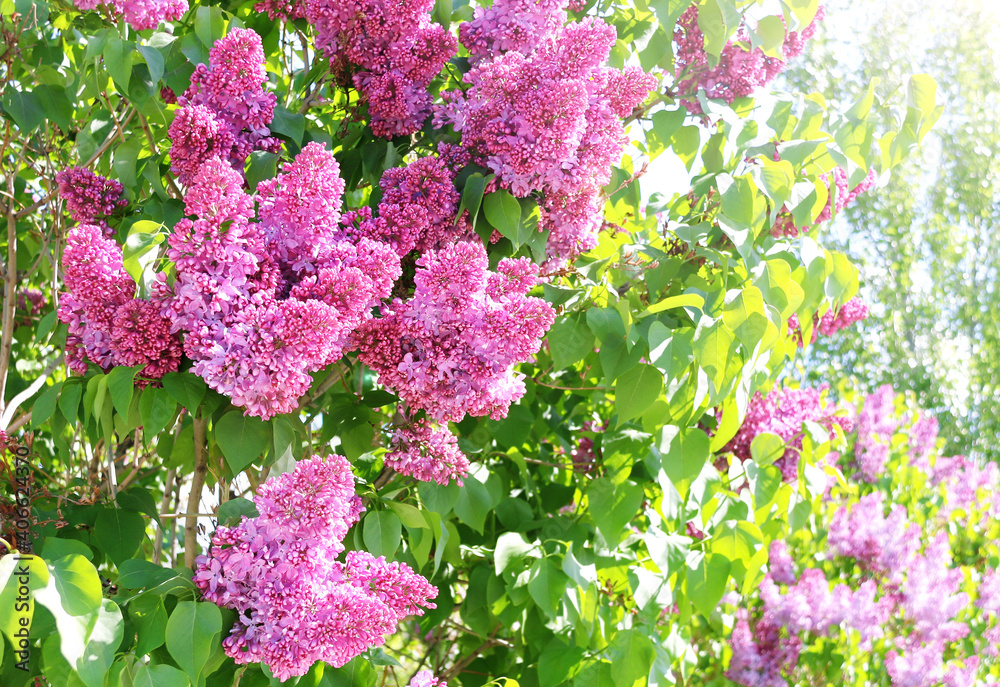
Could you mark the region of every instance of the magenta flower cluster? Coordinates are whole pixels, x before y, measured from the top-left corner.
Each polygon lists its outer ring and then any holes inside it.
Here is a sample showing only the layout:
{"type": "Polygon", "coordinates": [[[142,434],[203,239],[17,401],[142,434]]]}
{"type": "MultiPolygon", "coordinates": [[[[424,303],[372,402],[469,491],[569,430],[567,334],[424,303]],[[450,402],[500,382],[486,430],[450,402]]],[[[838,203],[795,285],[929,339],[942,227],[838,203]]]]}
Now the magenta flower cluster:
{"type": "Polygon", "coordinates": [[[388,138],[416,133],[431,113],[431,96],[427,90],[428,85],[454,55],[457,45],[454,37],[442,26],[430,20],[430,13],[434,6],[434,0],[408,0],[404,2],[388,2],[380,0],[265,0],[256,5],[257,11],[266,11],[272,19],[280,16],[287,19],[304,18],[315,30],[315,45],[326,53],[335,72],[351,80],[367,104],[371,129],[375,135],[388,138]]]}
{"type": "MultiPolygon", "coordinates": [[[[829,308],[814,324],[810,343],[814,343],[819,335],[829,337],[859,321],[866,319],[869,313],[867,306],[859,297],[855,297],[839,308],[829,308]]],[[[793,314],[788,321],[788,331],[800,347],[804,346],[803,334],[799,320],[797,315],[793,314]]]]}
{"type": "Polygon", "coordinates": [[[428,251],[418,258],[413,297],[405,301],[398,298],[382,309],[382,317],[366,321],[355,336],[360,360],[379,373],[380,382],[397,393],[413,411],[423,410],[437,422],[460,421],[466,414],[504,418],[510,405],[526,392],[522,377],[513,372],[514,365],[528,360],[538,351],[541,338],[556,317],[553,308],[541,299],[525,295],[536,282],[537,267],[525,258],[501,260],[495,273],[488,269],[488,258],[481,242],[457,242],[438,250],[428,251]]]}
{"type": "Polygon", "coordinates": [[[832,433],[834,424],[838,424],[846,431],[850,431],[851,426],[848,418],[836,414],[836,408],[824,400],[825,389],[778,387],[765,395],[758,393],[749,401],[743,423],[733,438],[724,447],[723,452],[731,452],[741,460],[751,459],[751,444],[758,435],[767,432],[779,436],[785,443],[785,450],[774,462],[787,482],[793,480],[798,476],[799,453],[802,447],[802,437],[805,431],[803,424],[808,421],[823,425],[832,433]]]}
{"type": "Polygon", "coordinates": [[[393,434],[391,451],[384,457],[384,465],[403,475],[409,476],[421,481],[432,481],[446,486],[453,478],[461,487],[463,477],[468,474],[469,461],[457,446],[457,437],[444,426],[435,426],[424,417],[399,428],[393,434]]]}
{"type": "Polygon", "coordinates": [[[74,0],[75,6],[82,11],[96,10],[100,5],[104,7],[108,14],[108,18],[116,21],[121,17],[135,30],[155,29],[161,22],[179,20],[188,9],[187,0],[74,0]]]}
{"type": "Polygon", "coordinates": [[[633,66],[620,71],[605,66],[617,36],[614,28],[594,17],[563,25],[566,18],[563,3],[547,1],[498,0],[489,8],[477,9],[473,21],[461,26],[460,39],[470,51],[475,67],[463,78],[471,87],[442,93],[443,104],[435,111],[435,127],[450,125],[461,134],[462,145],[472,154],[472,160],[495,173],[500,186],[519,197],[540,194],[541,230],[549,230],[548,256],[564,261],[594,247],[601,227],[602,187],[609,182],[611,166],[621,155],[626,139],[623,121],[655,85],[655,79],[633,66]]]}
{"type": "Polygon", "coordinates": [[[936,687],[940,685],[970,687],[980,683],[983,659],[998,659],[1000,635],[1000,575],[973,548],[965,565],[955,559],[953,540],[978,531],[986,537],[1000,511],[1000,472],[995,465],[981,466],[963,456],[949,457],[936,455],[936,423],[901,409],[891,388],[885,386],[865,399],[858,413],[855,455],[863,446],[862,438],[876,435],[892,452],[893,472],[882,475],[876,487],[867,464],[858,461],[845,467],[845,476],[862,495],[855,501],[848,491],[823,497],[837,502],[825,536],[817,541],[827,563],[797,571],[788,546],[780,540],[771,544],[767,574],[760,588],[760,607],[752,616],[747,608],[741,608],[729,643],[733,653],[726,677],[746,687],[786,685],[801,652],[813,638],[838,633],[856,633],[857,641],[845,639],[855,652],[885,651],[884,669],[894,687],[936,687]],[[922,481],[929,486],[923,496],[913,494],[907,504],[885,505],[896,489],[910,490],[922,481]],[[892,485],[898,473],[922,473],[921,478],[898,487],[892,485]],[[842,583],[831,586],[826,575],[837,570],[842,583]]]}
{"type": "Polygon", "coordinates": [[[92,224],[101,227],[108,236],[114,233],[107,221],[116,211],[128,205],[128,200],[123,197],[124,189],[120,183],[96,174],[84,168],[74,167],[59,171],[56,176],[60,196],[64,201],[72,219],[79,224],[92,224]]]}
{"type": "Polygon", "coordinates": [[[401,258],[415,249],[422,252],[449,245],[459,238],[470,238],[472,234],[466,224],[454,222],[460,198],[454,184],[454,172],[443,157],[426,156],[405,166],[385,170],[380,181],[382,196],[378,206],[378,213],[375,217],[368,206],[345,214],[343,237],[354,241],[364,238],[385,242],[392,246],[401,258]]]}
{"type": "Polygon", "coordinates": [[[796,226],[792,215],[787,207],[783,207],[770,231],[775,238],[788,237],[794,238],[806,233],[812,228],[831,219],[850,205],[862,194],[870,190],[875,184],[877,180],[877,175],[874,168],[870,169],[866,175],[858,185],[851,189],[846,171],[839,166],[834,168],[831,174],[820,174],[820,180],[829,186],[829,194],[826,203],[812,226],[796,226]],[[832,183],[829,182],[832,175],[832,183]]]}
{"type": "Polygon", "coordinates": [[[446,682],[443,680],[437,680],[432,672],[428,670],[422,670],[414,675],[408,686],[409,687],[446,687],[446,682]]]}
{"type": "Polygon", "coordinates": [[[178,222],[170,239],[168,256],[175,264],[176,280],[169,286],[164,278],[156,291],[175,330],[184,333],[184,353],[194,362],[193,371],[247,412],[265,419],[294,410],[312,381],[309,374],[339,360],[350,333],[368,316],[372,307],[391,292],[393,282],[401,275],[398,257],[389,245],[361,238],[356,244],[337,240],[343,184],[336,159],[322,144],[309,143],[276,179],[261,184],[257,192],[259,222],[252,222],[253,199],[243,191],[241,175],[218,157],[202,165],[186,198],[186,211],[199,219],[178,222]]]}
{"type": "Polygon", "coordinates": [[[325,458],[316,456],[298,463],[293,472],[271,478],[259,488],[254,500],[259,515],[252,518],[244,517],[238,527],[218,527],[213,537],[210,555],[198,557],[194,581],[207,600],[238,612],[236,624],[223,643],[224,651],[238,663],[265,662],[280,681],[305,674],[317,660],[339,667],[372,646],[381,645],[403,619],[431,607],[438,590],[404,564],[387,562],[360,551],[351,551],[338,561],[344,547],[342,541],[363,510],[360,498],[355,495],[354,480],[347,459],[333,454],[325,458]]]}
{"type": "Polygon", "coordinates": [[[216,156],[228,162],[241,171],[246,159],[255,149],[278,153],[281,142],[271,136],[268,127],[273,117],[276,98],[273,93],[264,91],[262,85],[267,79],[261,38],[253,30],[236,28],[217,41],[210,51],[209,65],[199,64],[191,78],[191,85],[176,101],[181,106],[168,130],[171,141],[171,167],[181,183],[191,184],[202,163],[216,156]]]}
{"type": "Polygon", "coordinates": [[[147,383],[144,378],[158,379],[168,372],[177,370],[181,359],[181,343],[171,331],[170,323],[162,317],[157,306],[150,301],[135,298],[136,284],[124,269],[121,249],[116,242],[104,236],[101,227],[91,224],[81,224],[70,231],[63,255],[65,292],[61,297],[57,313],[59,320],[67,324],[66,355],[67,363],[73,372],[86,373],[88,359],[106,371],[115,366],[143,366],[135,382],[142,387],[147,383]]]}
{"type": "Polygon", "coordinates": [[[784,59],[768,56],[759,47],[748,50],[745,46],[750,44],[750,34],[746,23],[741,23],[734,36],[723,48],[716,65],[711,67],[705,47],[705,37],[698,24],[699,4],[694,4],[683,13],[674,30],[675,54],[675,78],[674,91],[681,96],[681,101],[692,114],[702,114],[702,109],[696,94],[701,90],[708,99],[720,99],[730,104],[738,98],[751,96],[755,91],[769,83],[785,69],[787,61],[801,54],[807,41],[814,36],[818,22],[823,18],[823,8],[819,9],[811,23],[800,32],[787,32],[781,50],[784,59]]]}

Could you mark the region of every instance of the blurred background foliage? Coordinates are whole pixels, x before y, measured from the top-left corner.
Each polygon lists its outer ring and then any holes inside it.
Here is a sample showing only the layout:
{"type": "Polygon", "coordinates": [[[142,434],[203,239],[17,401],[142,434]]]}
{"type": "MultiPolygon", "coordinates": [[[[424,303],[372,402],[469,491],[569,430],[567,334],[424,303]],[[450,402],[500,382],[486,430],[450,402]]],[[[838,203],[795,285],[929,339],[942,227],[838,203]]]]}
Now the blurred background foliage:
{"type": "Polygon", "coordinates": [[[788,91],[822,92],[833,107],[851,100],[869,81],[877,80],[877,92],[884,98],[900,88],[907,74],[926,72],[935,75],[944,112],[921,148],[895,169],[880,191],[862,195],[840,218],[825,238],[830,247],[847,253],[861,271],[861,294],[872,307],[870,318],[855,329],[818,340],[804,355],[799,373],[814,383],[849,378],[855,387],[870,391],[885,383],[915,391],[922,406],[937,414],[948,451],[975,454],[994,461],[1000,458],[1000,417],[995,410],[1000,396],[1000,294],[997,283],[1000,235],[1000,161],[995,154],[1000,144],[1000,83],[996,28],[1000,5],[978,0],[960,0],[953,3],[887,2],[883,0],[831,0],[810,50],[783,75],[788,91]]]}

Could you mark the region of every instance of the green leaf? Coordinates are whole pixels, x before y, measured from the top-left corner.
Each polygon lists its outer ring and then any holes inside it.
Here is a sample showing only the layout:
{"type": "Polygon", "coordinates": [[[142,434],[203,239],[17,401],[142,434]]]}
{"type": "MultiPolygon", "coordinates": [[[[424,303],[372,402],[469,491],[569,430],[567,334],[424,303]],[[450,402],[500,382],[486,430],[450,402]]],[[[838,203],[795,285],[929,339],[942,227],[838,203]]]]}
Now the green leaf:
{"type": "Polygon", "coordinates": [[[786,449],[785,442],[781,437],[776,434],[768,432],[762,432],[754,437],[751,443],[751,455],[755,463],[760,467],[772,464],[784,454],[786,449]]]}
{"type": "Polygon", "coordinates": [[[712,551],[723,555],[732,562],[740,561],[745,568],[760,548],[763,540],[763,535],[757,526],[747,521],[740,521],[735,523],[731,522],[724,523],[714,535],[711,541],[712,551]]]}
{"type": "Polygon", "coordinates": [[[521,245],[519,238],[519,230],[521,223],[521,206],[517,199],[504,189],[500,189],[484,197],[483,202],[483,207],[487,221],[514,244],[515,249],[521,245]]]}
{"type": "Polygon", "coordinates": [[[123,263],[128,273],[137,284],[142,284],[143,273],[155,262],[158,247],[166,240],[167,235],[162,224],[147,220],[141,220],[131,225],[123,252],[123,263]]]}
{"type": "Polygon", "coordinates": [[[654,660],[655,654],[653,644],[647,635],[635,629],[630,629],[617,632],[609,648],[614,667],[612,677],[616,687],[633,687],[636,683],[645,684],[654,660]]]}
{"type": "Polygon", "coordinates": [[[785,320],[796,311],[801,304],[805,295],[802,289],[792,278],[792,273],[788,262],[780,258],[772,258],[761,263],[757,270],[753,283],[760,291],[766,303],[776,308],[785,320]]]}
{"type": "Polygon", "coordinates": [[[177,403],[166,389],[147,387],[143,392],[140,401],[140,415],[143,426],[143,437],[148,446],[151,439],[161,432],[174,418],[177,408],[177,403]]]}
{"type": "Polygon", "coordinates": [[[687,487],[701,472],[705,464],[711,457],[709,438],[703,430],[696,428],[689,428],[683,431],[679,427],[667,425],[662,428],[659,446],[662,469],[671,482],[675,485],[682,495],[686,493],[687,487]]]}
{"type": "Polygon", "coordinates": [[[374,511],[367,514],[364,519],[363,538],[366,548],[373,556],[385,556],[386,560],[392,561],[401,541],[402,528],[400,520],[396,514],[390,511],[374,511]]]}
{"type": "Polygon", "coordinates": [[[639,364],[626,372],[617,380],[615,388],[615,404],[618,415],[618,425],[639,416],[648,409],[663,392],[663,374],[653,366],[646,364],[639,364]]]}
{"type": "Polygon", "coordinates": [[[734,336],[722,319],[705,328],[699,327],[699,331],[694,341],[694,353],[700,365],[704,369],[716,390],[721,388],[729,365],[730,355],[734,342],[734,336]]]}
{"type": "Polygon", "coordinates": [[[112,369],[108,376],[108,387],[115,410],[123,417],[128,416],[134,390],[134,380],[137,370],[131,367],[123,367],[119,366],[112,369]]]}
{"type": "Polygon", "coordinates": [[[124,41],[116,36],[112,36],[106,45],[103,52],[105,68],[113,80],[120,93],[127,95],[132,73],[132,69],[135,52],[135,44],[130,41],[124,41]]]}
{"type": "Polygon", "coordinates": [[[253,151],[248,158],[245,177],[247,182],[251,189],[256,189],[261,182],[275,177],[277,173],[277,163],[280,158],[277,154],[265,151],[253,151]]]}
{"type": "Polygon", "coordinates": [[[204,397],[207,389],[205,382],[199,377],[191,373],[171,372],[163,376],[162,380],[163,387],[173,399],[194,414],[204,397]]]}
{"type": "MultiPolygon", "coordinates": [[[[62,414],[70,424],[75,424],[78,416],[79,406],[83,391],[82,383],[72,383],[69,379],[63,385],[58,401],[58,406],[62,414]]],[[[34,410],[37,411],[37,403],[34,410]]]]}
{"type": "Polygon", "coordinates": [[[274,116],[269,126],[270,130],[275,133],[283,135],[297,144],[301,146],[305,131],[305,117],[297,113],[292,113],[280,105],[274,108],[274,116]]]}
{"type": "Polygon", "coordinates": [[[34,403],[32,407],[32,412],[31,427],[36,428],[41,426],[51,418],[55,409],[58,397],[63,384],[61,381],[51,386],[47,387],[34,403]]]}
{"type": "Polygon", "coordinates": [[[132,487],[124,491],[119,492],[116,497],[116,501],[121,508],[139,513],[147,514],[159,523],[159,514],[156,503],[152,495],[147,488],[139,487],[132,487]]]}
{"type": "Polygon", "coordinates": [[[71,554],[79,554],[89,559],[93,557],[93,552],[89,546],[80,540],[51,537],[45,537],[40,554],[47,560],[54,561],[71,554]]]}
{"type": "Polygon", "coordinates": [[[774,51],[782,47],[786,36],[785,24],[780,16],[768,16],[761,19],[758,23],[756,29],[756,34],[761,37],[763,50],[767,52],[774,51]]]}
{"type": "Polygon", "coordinates": [[[453,506],[455,513],[461,521],[479,532],[483,532],[486,518],[496,505],[497,501],[483,483],[474,474],[463,478],[463,483],[459,491],[458,498],[453,506]]]}
{"type": "Polygon", "coordinates": [[[695,0],[654,0],[648,4],[654,12],[661,25],[666,29],[669,35],[672,35],[676,24],[680,17],[695,0]]]}
{"type": "Polygon", "coordinates": [[[243,415],[238,409],[226,413],[215,426],[215,435],[216,441],[234,475],[240,473],[248,466],[263,455],[270,442],[271,436],[270,426],[258,418],[243,415]]]}
{"type": "Polygon", "coordinates": [[[497,576],[501,575],[510,566],[511,562],[521,559],[537,549],[537,545],[529,543],[520,533],[512,532],[505,532],[498,538],[494,554],[494,563],[497,576]]]}
{"type": "Polygon", "coordinates": [[[0,97],[3,107],[4,113],[9,116],[24,134],[28,134],[34,131],[45,119],[45,110],[39,97],[30,91],[22,91],[14,87],[4,88],[4,93],[0,97]]]}
{"type": "Polygon", "coordinates": [[[136,589],[153,588],[168,580],[178,576],[177,572],[163,567],[141,558],[134,558],[123,561],[118,567],[118,585],[127,589],[136,589]]]}
{"type": "Polygon", "coordinates": [[[259,514],[255,505],[251,500],[242,497],[238,497],[227,501],[219,506],[218,513],[218,521],[220,525],[229,526],[234,526],[238,524],[242,521],[242,517],[246,516],[250,518],[257,517],[259,514]]]}
{"type": "Polygon", "coordinates": [[[430,482],[419,482],[417,487],[420,499],[424,506],[432,512],[445,516],[453,509],[459,498],[461,489],[456,483],[452,482],[447,485],[441,485],[430,482]]]}
{"type": "Polygon", "coordinates": [[[750,285],[742,289],[732,289],[727,293],[723,313],[723,320],[726,325],[747,348],[751,350],[763,339],[769,325],[769,321],[764,311],[764,301],[761,291],[755,286],[750,285]]]}
{"type": "Polygon", "coordinates": [[[216,40],[222,38],[226,32],[226,22],[223,16],[223,9],[218,6],[202,6],[197,8],[194,25],[196,34],[205,47],[212,48],[216,40]]]}
{"type": "Polygon", "coordinates": [[[65,88],[49,85],[40,85],[35,87],[33,92],[38,98],[42,110],[48,119],[56,124],[65,133],[72,131],[74,107],[67,96],[65,88]]]}
{"type": "Polygon", "coordinates": [[[666,310],[684,307],[689,307],[702,308],[705,302],[704,298],[697,294],[683,294],[665,298],[651,305],[639,314],[637,317],[642,318],[652,314],[658,313],[666,310]]]}
{"type": "Polygon", "coordinates": [[[540,608],[550,617],[557,618],[559,605],[567,588],[569,579],[552,559],[547,557],[536,560],[532,566],[529,575],[528,591],[531,597],[540,608]]]}
{"type": "Polygon", "coordinates": [[[140,662],[136,662],[132,678],[132,687],[189,687],[190,683],[187,677],[181,670],[166,664],[160,664],[149,666],[140,662]]]}
{"type": "Polygon", "coordinates": [[[710,66],[716,62],[729,36],[729,29],[719,5],[715,0],[709,0],[700,4],[698,18],[698,26],[705,38],[705,50],[708,55],[714,57],[715,61],[710,61],[710,66]]]}
{"type": "Polygon", "coordinates": [[[589,504],[589,512],[602,536],[610,544],[617,544],[625,532],[626,526],[639,512],[643,498],[643,489],[632,481],[626,481],[616,485],[609,478],[601,477],[593,481],[586,491],[589,504]]]}
{"type": "Polygon", "coordinates": [[[52,562],[46,561],[48,576],[46,587],[38,591],[35,596],[36,600],[47,608],[56,618],[60,615],[81,616],[95,613],[100,607],[102,596],[102,587],[96,568],[87,558],[78,554],[70,554],[52,562]]]}
{"type": "Polygon", "coordinates": [[[715,553],[704,554],[696,551],[688,561],[687,584],[688,597],[696,609],[706,618],[710,618],[713,612],[724,594],[731,566],[731,562],[725,556],[715,553]]]}
{"type": "Polygon", "coordinates": [[[557,636],[550,641],[539,657],[538,671],[539,687],[556,687],[563,683],[581,669],[581,660],[584,655],[584,650],[574,644],[568,645],[557,636]]]}
{"type": "Polygon", "coordinates": [[[595,344],[595,337],[582,316],[578,314],[573,316],[559,319],[549,331],[546,337],[552,357],[554,370],[562,370],[582,360],[594,350],[595,344]]]}
{"type": "Polygon", "coordinates": [[[137,513],[116,508],[106,508],[98,515],[95,526],[95,533],[98,545],[102,548],[111,560],[117,565],[133,557],[138,549],[145,535],[145,519],[137,513]]]}
{"type": "Polygon", "coordinates": [[[457,223],[462,215],[464,210],[468,210],[473,229],[475,229],[479,211],[481,206],[486,185],[494,176],[485,177],[480,173],[477,172],[469,176],[462,191],[461,202],[455,217],[455,223],[457,223]]]}
{"type": "Polygon", "coordinates": [[[651,558],[664,575],[671,575],[681,569],[684,564],[690,548],[692,541],[689,537],[662,531],[662,530],[650,528],[645,531],[644,539],[651,558]]]}
{"type": "Polygon", "coordinates": [[[59,613],[54,615],[60,639],[60,652],[62,656],[87,687],[102,687],[107,673],[113,663],[115,654],[124,636],[124,625],[121,611],[115,603],[106,599],[101,599],[97,611],[81,616],[72,616],[59,613]]]}
{"type": "Polygon", "coordinates": [[[222,616],[218,607],[211,603],[190,601],[180,601],[171,613],[166,625],[166,647],[174,661],[187,675],[194,686],[201,687],[205,683],[203,672],[208,661],[220,639],[222,628],[222,616]]]}
{"type": "Polygon", "coordinates": [[[31,622],[34,614],[34,605],[38,591],[44,589],[51,580],[49,571],[44,561],[36,556],[14,555],[6,555],[0,558],[0,608],[6,609],[0,616],[0,630],[11,642],[14,647],[18,646],[17,633],[23,629],[22,622],[31,622]],[[25,586],[33,593],[34,599],[30,596],[25,606],[21,589],[25,586]]]}
{"type": "Polygon", "coordinates": [[[159,50],[154,47],[147,45],[139,45],[138,50],[143,56],[146,62],[151,78],[154,83],[159,82],[163,75],[165,62],[163,55],[159,50]]]}

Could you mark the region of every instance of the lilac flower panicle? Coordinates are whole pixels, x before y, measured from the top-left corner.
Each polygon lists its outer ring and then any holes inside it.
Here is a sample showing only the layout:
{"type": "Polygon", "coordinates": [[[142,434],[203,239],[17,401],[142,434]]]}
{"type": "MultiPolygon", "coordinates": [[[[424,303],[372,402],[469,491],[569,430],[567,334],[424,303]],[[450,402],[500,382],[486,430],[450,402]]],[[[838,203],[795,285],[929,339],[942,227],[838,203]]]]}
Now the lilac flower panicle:
{"type": "Polygon", "coordinates": [[[73,167],[62,170],[56,174],[59,193],[65,202],[70,214],[74,221],[80,224],[92,224],[100,226],[109,237],[114,230],[107,224],[107,219],[119,209],[127,206],[128,202],[123,196],[125,188],[117,181],[111,180],[80,167],[73,167]]]}
{"type": "Polygon", "coordinates": [[[446,682],[443,680],[437,680],[432,671],[426,670],[422,670],[414,675],[408,686],[409,687],[446,687],[446,682]]]}
{"type": "Polygon", "coordinates": [[[535,282],[536,267],[525,259],[505,259],[500,262],[495,273],[488,271],[488,258],[481,242],[456,243],[436,251],[427,251],[417,261],[414,296],[407,301],[397,299],[382,311],[382,318],[366,321],[354,337],[360,360],[378,372],[380,382],[401,396],[410,408],[424,411],[437,422],[460,421],[466,414],[504,418],[510,405],[525,393],[524,382],[513,371],[514,365],[527,360],[538,351],[544,332],[551,326],[555,313],[545,301],[525,295],[535,282]]]}
{"type": "Polygon", "coordinates": [[[748,50],[742,46],[750,43],[750,33],[745,23],[740,25],[732,39],[722,48],[717,65],[711,68],[705,46],[705,37],[698,24],[699,6],[695,3],[682,14],[674,31],[674,41],[677,46],[675,57],[675,90],[683,96],[682,101],[692,114],[701,114],[702,110],[695,93],[702,90],[707,98],[724,100],[728,105],[738,98],[750,96],[777,77],[786,68],[787,60],[802,54],[805,42],[814,36],[818,22],[824,18],[823,8],[819,9],[811,23],[800,32],[787,32],[782,48],[784,59],[768,56],[759,48],[748,50]]]}
{"type": "Polygon", "coordinates": [[[390,563],[360,551],[352,551],[337,559],[344,549],[342,540],[364,509],[354,491],[354,479],[347,459],[333,454],[325,458],[314,456],[297,464],[294,470],[264,482],[254,499],[259,515],[253,518],[245,517],[236,528],[219,527],[213,537],[210,555],[198,557],[194,580],[206,600],[236,611],[239,619],[223,643],[224,651],[239,664],[263,661],[280,681],[305,674],[317,660],[339,667],[373,646],[381,645],[403,619],[432,607],[437,590],[403,563],[390,563]]]}
{"type": "Polygon", "coordinates": [[[421,481],[432,481],[446,486],[453,478],[460,487],[463,477],[468,474],[469,462],[467,458],[458,447],[457,438],[446,426],[435,427],[425,419],[415,420],[411,425],[399,428],[393,436],[392,449],[384,458],[384,465],[403,475],[409,476],[421,481]]]}
{"type": "Polygon", "coordinates": [[[161,22],[179,20],[188,9],[187,0],[106,0],[102,2],[98,0],[75,0],[76,8],[82,11],[95,10],[102,4],[108,13],[109,18],[116,20],[121,16],[133,29],[143,30],[156,28],[161,22]]]}
{"type": "Polygon", "coordinates": [[[845,425],[848,420],[835,414],[835,408],[827,404],[823,397],[823,389],[782,387],[773,389],[767,396],[758,393],[750,400],[742,425],[731,441],[724,447],[723,452],[732,452],[741,460],[751,459],[750,449],[753,439],[761,433],[770,432],[781,437],[788,447],[783,455],[774,462],[787,482],[793,479],[798,475],[798,456],[802,446],[803,422],[813,421],[832,429],[834,424],[845,425]]]}
{"type": "Polygon", "coordinates": [[[268,126],[273,117],[276,96],[262,88],[268,77],[264,66],[266,60],[260,36],[251,30],[234,28],[224,37],[216,41],[209,52],[209,65],[199,64],[192,75],[190,87],[176,100],[180,107],[168,131],[171,142],[171,167],[182,184],[191,184],[203,162],[218,156],[240,171],[251,152],[259,150],[277,153],[280,149],[280,140],[270,136],[268,126]]]}

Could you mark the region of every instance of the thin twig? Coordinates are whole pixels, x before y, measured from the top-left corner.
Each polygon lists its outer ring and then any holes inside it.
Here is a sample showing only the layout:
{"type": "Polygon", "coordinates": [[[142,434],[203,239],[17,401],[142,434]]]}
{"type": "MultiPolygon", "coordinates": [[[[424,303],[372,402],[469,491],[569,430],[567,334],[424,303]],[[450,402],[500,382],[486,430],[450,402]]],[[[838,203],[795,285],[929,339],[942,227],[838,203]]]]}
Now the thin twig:
{"type": "Polygon", "coordinates": [[[208,470],[208,455],[206,435],[207,423],[207,418],[196,416],[193,421],[193,436],[195,461],[188,503],[185,527],[185,545],[184,558],[186,567],[193,569],[198,551],[197,546],[197,520],[200,515],[198,509],[208,470]]]}

